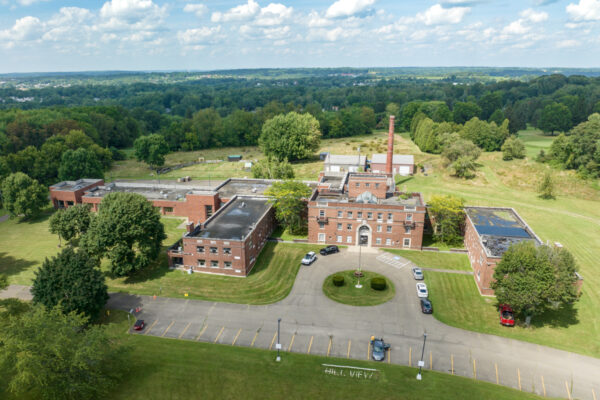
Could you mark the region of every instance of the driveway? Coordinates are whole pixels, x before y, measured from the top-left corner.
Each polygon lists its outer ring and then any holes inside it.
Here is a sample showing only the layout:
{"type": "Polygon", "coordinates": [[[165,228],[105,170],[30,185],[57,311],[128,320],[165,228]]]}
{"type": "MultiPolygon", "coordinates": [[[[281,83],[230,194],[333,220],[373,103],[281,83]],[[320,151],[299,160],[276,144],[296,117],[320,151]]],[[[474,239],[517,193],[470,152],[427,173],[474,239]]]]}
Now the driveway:
{"type": "Polygon", "coordinates": [[[312,266],[301,267],[290,295],[280,302],[271,305],[257,306],[168,298],[156,298],[116,293],[112,294],[107,307],[127,310],[138,307],[142,309],[138,316],[147,322],[147,327],[141,334],[271,349],[276,349],[277,317],[281,318],[281,348],[285,351],[364,360],[369,359],[369,339],[372,335],[384,337],[392,346],[387,362],[405,365],[416,366],[422,352],[423,332],[427,333],[424,361],[426,368],[499,384],[547,396],[596,400],[596,396],[600,396],[600,359],[580,355],[520,341],[457,329],[438,322],[433,316],[421,314],[410,268],[414,265],[402,258],[395,259],[393,264],[381,262],[380,252],[362,252],[362,268],[386,275],[395,285],[397,295],[390,301],[381,305],[369,307],[353,307],[337,303],[324,296],[321,287],[326,276],[337,271],[351,269],[357,266],[358,254],[345,249],[338,254],[320,257],[312,266]]]}

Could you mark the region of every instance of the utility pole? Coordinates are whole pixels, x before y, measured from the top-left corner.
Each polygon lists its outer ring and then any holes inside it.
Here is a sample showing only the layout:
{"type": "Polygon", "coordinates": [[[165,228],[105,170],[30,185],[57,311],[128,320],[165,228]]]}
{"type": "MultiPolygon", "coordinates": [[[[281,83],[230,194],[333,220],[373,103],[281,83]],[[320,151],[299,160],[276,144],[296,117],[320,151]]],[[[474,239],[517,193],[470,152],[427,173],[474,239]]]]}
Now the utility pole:
{"type": "Polygon", "coordinates": [[[418,361],[419,370],[418,374],[416,378],[417,380],[421,380],[422,378],[421,372],[424,365],[424,359],[423,361],[425,345],[426,341],[427,334],[425,332],[423,335],[424,339],[423,343],[422,352],[421,358],[419,362],[418,361]]]}
{"type": "Polygon", "coordinates": [[[281,318],[278,318],[278,323],[277,338],[277,342],[276,346],[277,350],[277,356],[276,361],[279,362],[281,361],[280,352],[281,347],[280,338],[280,326],[281,318]]]}

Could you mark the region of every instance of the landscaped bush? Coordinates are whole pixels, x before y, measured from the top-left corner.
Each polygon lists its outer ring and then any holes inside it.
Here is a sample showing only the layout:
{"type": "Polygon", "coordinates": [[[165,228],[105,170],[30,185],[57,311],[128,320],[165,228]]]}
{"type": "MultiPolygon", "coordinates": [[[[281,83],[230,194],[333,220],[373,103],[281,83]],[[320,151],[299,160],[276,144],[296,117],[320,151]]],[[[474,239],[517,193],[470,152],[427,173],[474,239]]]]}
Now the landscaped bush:
{"type": "Polygon", "coordinates": [[[384,278],[380,277],[375,277],[371,279],[371,288],[375,290],[381,291],[386,289],[386,281],[384,278]]]}
{"type": "Polygon", "coordinates": [[[334,275],[332,279],[333,284],[338,287],[340,287],[344,285],[344,276],[340,275],[334,275]]]}

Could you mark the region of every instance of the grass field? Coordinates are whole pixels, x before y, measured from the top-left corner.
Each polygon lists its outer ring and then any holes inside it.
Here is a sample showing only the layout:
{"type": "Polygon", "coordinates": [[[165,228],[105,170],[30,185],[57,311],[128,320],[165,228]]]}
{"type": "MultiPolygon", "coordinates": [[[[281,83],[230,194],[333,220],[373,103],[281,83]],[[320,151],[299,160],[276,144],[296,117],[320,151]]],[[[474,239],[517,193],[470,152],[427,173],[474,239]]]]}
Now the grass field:
{"type": "Polygon", "coordinates": [[[299,239],[307,239],[307,234],[301,235],[292,234],[290,233],[288,228],[284,228],[284,227],[280,225],[275,229],[271,235],[272,238],[279,238],[285,241],[291,241],[299,239]]]}
{"type": "MultiPolygon", "coordinates": [[[[451,375],[425,370],[422,381],[418,382],[414,379],[418,370],[414,368],[371,362],[341,359],[284,352],[280,363],[275,362],[275,352],[257,349],[135,335],[129,335],[126,340],[131,349],[128,359],[130,363],[119,385],[112,389],[108,397],[112,399],[144,400],[217,399],[351,399],[464,399],[466,392],[471,399],[540,399],[535,395],[488,383],[451,375]],[[323,363],[347,365],[378,369],[378,380],[359,380],[346,377],[330,376],[324,373],[323,363]]],[[[110,317],[119,321],[110,327],[123,336],[126,329],[126,317],[121,313],[113,312],[110,317]]]]}
{"type": "Polygon", "coordinates": [[[358,283],[358,279],[354,275],[355,270],[346,270],[328,276],[325,280],[322,288],[325,295],[336,302],[356,306],[372,306],[384,303],[392,299],[395,295],[395,288],[391,281],[384,276],[373,272],[363,270],[364,277],[360,278],[360,283],[363,287],[359,289],[354,286],[358,283]],[[387,284],[385,289],[380,291],[371,288],[371,280],[376,277],[380,277],[385,279],[387,284]],[[344,278],[344,284],[339,287],[334,285],[332,281],[334,275],[342,275],[344,278]]]}
{"type": "Polygon", "coordinates": [[[402,250],[390,249],[383,249],[386,251],[400,256],[409,260],[423,268],[443,269],[456,270],[471,270],[471,269],[467,254],[453,253],[444,253],[428,251],[402,250]]]}

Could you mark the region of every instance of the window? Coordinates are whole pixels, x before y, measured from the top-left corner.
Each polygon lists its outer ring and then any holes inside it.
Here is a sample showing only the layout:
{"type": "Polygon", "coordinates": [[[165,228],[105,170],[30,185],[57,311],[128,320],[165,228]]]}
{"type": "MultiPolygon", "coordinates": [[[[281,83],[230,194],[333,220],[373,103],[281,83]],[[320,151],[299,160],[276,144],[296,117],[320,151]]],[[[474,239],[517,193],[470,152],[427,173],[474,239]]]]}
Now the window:
{"type": "Polygon", "coordinates": [[[362,212],[357,212],[357,217],[358,219],[362,219],[362,212]]]}
{"type": "Polygon", "coordinates": [[[376,244],[380,245],[381,243],[381,238],[376,238],[376,244]]]}
{"type": "Polygon", "coordinates": [[[477,278],[479,282],[481,280],[480,275],[480,270],[478,270],[477,273],[477,278]]]}
{"type": "Polygon", "coordinates": [[[343,223],[338,223],[337,226],[337,230],[341,230],[343,229],[342,224],[343,223]]]}
{"type": "Polygon", "coordinates": [[[319,222],[319,227],[320,229],[324,229],[324,225],[326,225],[322,222],[319,222]]]}
{"type": "Polygon", "coordinates": [[[403,241],[403,246],[406,247],[410,247],[411,243],[411,239],[409,238],[405,238],[403,241]]]}
{"type": "Polygon", "coordinates": [[[389,224],[386,228],[387,233],[391,233],[392,231],[392,226],[390,225],[389,224]]]}
{"type": "Polygon", "coordinates": [[[347,243],[352,243],[352,236],[347,236],[347,243]]]}
{"type": "Polygon", "coordinates": [[[205,251],[204,246],[197,246],[197,252],[200,253],[204,253],[205,251]]]}
{"type": "Polygon", "coordinates": [[[353,212],[349,211],[347,214],[347,218],[351,219],[352,217],[353,219],[353,212]]]}
{"type": "Polygon", "coordinates": [[[386,240],[386,245],[389,245],[387,246],[391,245],[391,240],[392,239],[388,238],[386,240]]]}
{"type": "Polygon", "coordinates": [[[381,221],[382,219],[383,221],[383,213],[378,213],[377,216],[377,220],[381,221]]]}
{"type": "Polygon", "coordinates": [[[205,267],[206,265],[205,260],[203,259],[199,259],[197,260],[198,264],[198,267],[205,267]]]}
{"type": "Polygon", "coordinates": [[[216,247],[210,247],[210,253],[213,254],[217,254],[218,252],[218,248],[216,247]]]}
{"type": "Polygon", "coordinates": [[[217,260],[211,260],[211,268],[218,268],[219,266],[219,264],[217,260]]]}
{"type": "Polygon", "coordinates": [[[318,236],[318,241],[320,242],[324,242],[325,240],[325,233],[319,233],[318,236]]]}
{"type": "Polygon", "coordinates": [[[406,220],[408,221],[412,221],[413,217],[413,215],[411,214],[407,214],[406,216],[406,220]]]}
{"type": "Polygon", "coordinates": [[[347,224],[347,230],[352,230],[352,224],[348,223],[350,224],[347,224]]]}
{"type": "Polygon", "coordinates": [[[377,225],[377,232],[382,232],[382,226],[381,225],[377,225]]]}
{"type": "Polygon", "coordinates": [[[325,210],[319,210],[319,217],[325,217],[325,210]]]}
{"type": "Polygon", "coordinates": [[[375,183],[375,188],[378,189],[380,185],[379,183],[375,183]]]}
{"type": "Polygon", "coordinates": [[[165,213],[169,213],[173,212],[173,207],[164,207],[163,210],[165,213]]]}
{"type": "Polygon", "coordinates": [[[224,268],[227,269],[232,269],[232,263],[227,261],[225,262],[224,263],[224,268]]]}
{"type": "Polygon", "coordinates": [[[360,183],[358,181],[355,185],[356,188],[359,188],[360,187],[360,183]]]}
{"type": "Polygon", "coordinates": [[[369,188],[370,187],[370,183],[365,183],[365,187],[369,188]]]}
{"type": "Polygon", "coordinates": [[[405,231],[405,234],[410,234],[411,232],[411,228],[410,226],[406,226],[404,227],[405,231]]]}
{"type": "Polygon", "coordinates": [[[207,218],[211,216],[213,213],[213,209],[212,205],[205,205],[205,210],[206,216],[207,218]]]}
{"type": "Polygon", "coordinates": [[[73,206],[74,204],[74,202],[72,201],[67,201],[67,205],[69,206],[73,206]]]}
{"type": "Polygon", "coordinates": [[[342,242],[342,236],[337,236],[337,242],[340,243],[342,242]]]}
{"type": "Polygon", "coordinates": [[[343,216],[343,211],[338,211],[337,213],[337,217],[340,218],[344,217],[343,216]]]}
{"type": "Polygon", "coordinates": [[[231,254],[231,248],[223,248],[223,253],[226,254],[231,254]]]}
{"type": "Polygon", "coordinates": [[[367,214],[367,218],[370,219],[374,218],[373,217],[373,213],[372,212],[368,212],[367,214]]]}
{"type": "Polygon", "coordinates": [[[393,222],[393,215],[392,213],[388,213],[387,217],[388,221],[389,222],[393,222]]]}

